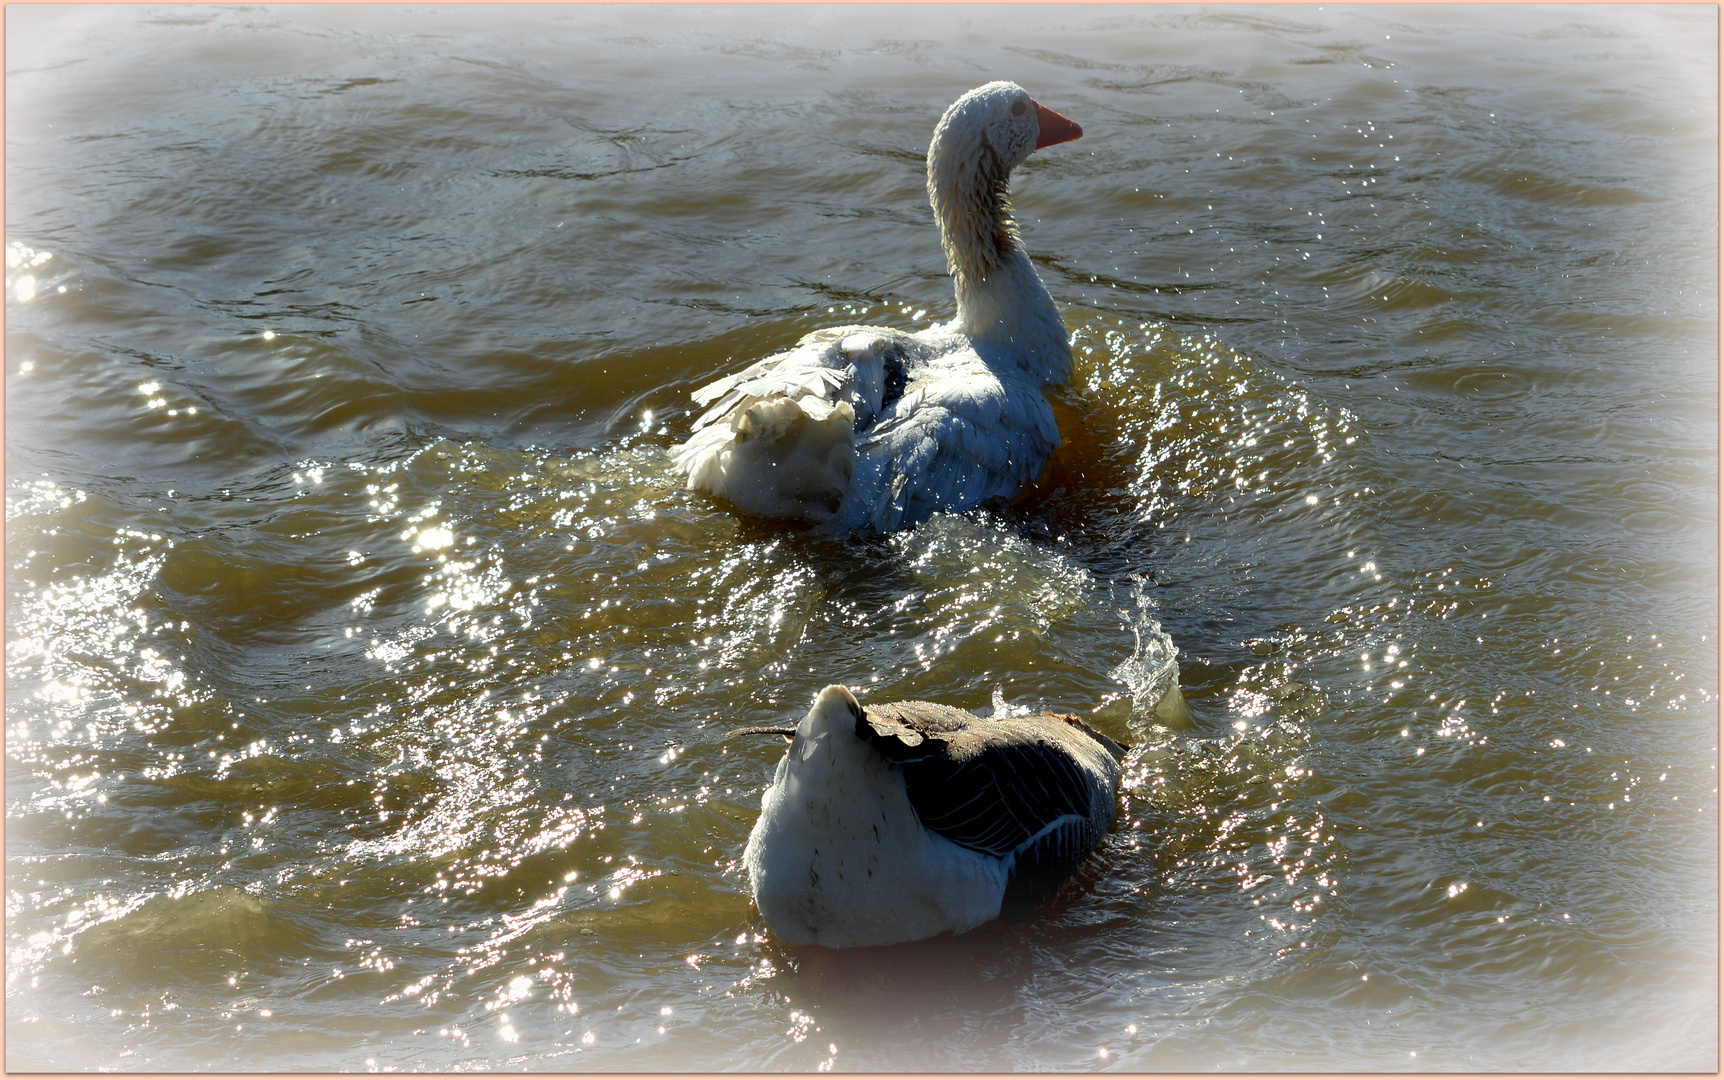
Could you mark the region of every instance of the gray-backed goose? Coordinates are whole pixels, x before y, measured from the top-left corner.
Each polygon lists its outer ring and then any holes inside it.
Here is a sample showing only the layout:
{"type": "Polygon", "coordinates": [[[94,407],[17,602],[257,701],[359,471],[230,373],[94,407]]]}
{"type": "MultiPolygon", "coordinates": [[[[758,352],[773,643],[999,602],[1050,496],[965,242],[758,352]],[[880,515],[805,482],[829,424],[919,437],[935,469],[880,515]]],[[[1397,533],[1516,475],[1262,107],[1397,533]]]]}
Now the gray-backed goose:
{"type": "Polygon", "coordinates": [[[864,708],[843,685],[822,690],[808,713],[796,727],[740,729],[729,734],[783,734],[792,741],[762,799],[762,811],[745,848],[744,862],[759,909],[775,936],[785,943],[839,948],[891,944],[964,931],[1047,898],[1075,873],[1101,841],[1113,822],[1124,747],[1073,717],[1053,714],[987,720],[953,707],[912,700],[864,708]]]}
{"type": "Polygon", "coordinates": [[[1080,137],[1081,128],[1009,82],[993,82],[964,94],[947,110],[934,131],[927,157],[927,188],[953,280],[958,314],[952,321],[915,334],[884,327],[849,326],[813,332],[792,348],[694,392],[695,403],[706,407],[687,441],[672,451],[689,488],[720,494],[750,516],[811,521],[830,531],[889,532],[916,523],[938,510],[958,511],[1015,494],[1038,475],[1059,443],[1058,428],[1042,387],[1067,381],[1072,363],[1066,330],[1021,241],[1008,204],[1008,174],[1033,151],[1080,137]]]}

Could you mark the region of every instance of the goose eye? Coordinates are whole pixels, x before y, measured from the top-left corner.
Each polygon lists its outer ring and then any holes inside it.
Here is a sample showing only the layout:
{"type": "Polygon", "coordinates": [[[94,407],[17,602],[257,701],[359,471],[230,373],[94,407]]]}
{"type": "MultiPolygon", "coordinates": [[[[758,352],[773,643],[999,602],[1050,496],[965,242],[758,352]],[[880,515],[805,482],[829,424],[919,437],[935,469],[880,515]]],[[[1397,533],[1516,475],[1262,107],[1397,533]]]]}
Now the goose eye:
{"type": "Polygon", "coordinates": [[[1011,107],[1011,114],[1015,117],[1020,117],[1024,115],[1027,109],[1025,102],[1021,100],[1014,101],[1011,107]]]}

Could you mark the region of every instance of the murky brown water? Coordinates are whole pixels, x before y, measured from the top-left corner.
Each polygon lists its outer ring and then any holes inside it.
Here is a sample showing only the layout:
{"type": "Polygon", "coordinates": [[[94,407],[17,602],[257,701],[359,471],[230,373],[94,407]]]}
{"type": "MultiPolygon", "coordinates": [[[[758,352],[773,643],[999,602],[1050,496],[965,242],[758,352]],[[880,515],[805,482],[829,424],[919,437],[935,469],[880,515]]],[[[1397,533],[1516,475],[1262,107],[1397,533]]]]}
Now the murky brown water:
{"type": "Polygon", "coordinates": [[[309,8],[7,9],[7,1064],[11,1069],[1699,1069],[1717,1068],[1717,12],[1713,7],[309,8]],[[847,542],[745,521],[677,487],[665,451],[688,430],[688,390],[825,324],[873,321],[912,329],[949,316],[950,289],[923,192],[921,153],[940,110],[963,89],[1009,76],[1086,129],[1019,170],[1015,194],[1028,244],[1074,335],[1079,374],[1057,403],[1066,442],[1045,487],[1014,508],[942,518],[888,539],[847,542]],[[783,721],[832,680],[871,696],[1082,710],[1135,746],[1121,825],[1075,888],[1034,921],[865,955],[797,955],[776,948],[749,902],[737,863],[777,748],[719,742],[729,726],[783,721]],[[1175,659],[1188,715],[1163,697],[1175,659]]]}

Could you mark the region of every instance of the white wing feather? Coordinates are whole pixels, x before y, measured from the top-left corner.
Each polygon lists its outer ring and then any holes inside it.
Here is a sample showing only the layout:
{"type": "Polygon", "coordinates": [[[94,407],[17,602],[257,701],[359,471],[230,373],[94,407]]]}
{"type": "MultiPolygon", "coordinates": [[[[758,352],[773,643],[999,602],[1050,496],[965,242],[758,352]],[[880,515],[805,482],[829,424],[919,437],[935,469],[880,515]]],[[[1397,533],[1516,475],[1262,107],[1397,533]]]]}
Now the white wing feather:
{"type": "Polygon", "coordinates": [[[805,336],[791,349],[765,358],[738,373],[719,379],[693,392],[696,405],[709,406],[693,426],[696,431],[732,413],[743,399],[781,396],[793,399],[811,397],[834,405],[845,401],[856,411],[859,427],[872,423],[881,406],[888,382],[888,368],[922,354],[926,348],[912,335],[891,329],[849,326],[816,331],[805,336]]]}

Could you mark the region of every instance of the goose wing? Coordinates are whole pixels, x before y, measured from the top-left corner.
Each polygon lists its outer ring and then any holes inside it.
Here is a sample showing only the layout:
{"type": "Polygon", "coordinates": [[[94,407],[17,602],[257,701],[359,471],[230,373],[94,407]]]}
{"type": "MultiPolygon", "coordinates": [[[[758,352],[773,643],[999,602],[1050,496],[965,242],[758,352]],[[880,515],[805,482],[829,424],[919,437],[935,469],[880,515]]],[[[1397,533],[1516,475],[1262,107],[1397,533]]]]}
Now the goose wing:
{"type": "Polygon", "coordinates": [[[902,768],[910,801],[924,827],[963,847],[1012,862],[1003,910],[1021,909],[1045,899],[1076,872],[1105,835],[1112,822],[1123,747],[1071,717],[1051,715],[985,721],[960,710],[923,702],[903,702],[868,709],[865,718],[874,747],[902,768]]]}
{"type": "Polygon", "coordinates": [[[1000,375],[973,353],[942,358],[938,364],[915,369],[902,397],[886,408],[858,442],[858,469],[872,469],[879,496],[871,510],[871,526],[882,533],[922,520],[937,510],[961,510],[1014,495],[1035,476],[1059,443],[1058,427],[1040,385],[1014,372],[1000,375]]]}
{"type": "Polygon", "coordinates": [[[756,401],[777,396],[794,400],[810,397],[830,405],[848,402],[855,411],[858,429],[872,423],[883,407],[896,400],[906,383],[905,366],[916,342],[911,336],[891,329],[849,326],[818,331],[804,336],[793,348],[762,359],[740,372],[711,382],[691,394],[696,404],[707,408],[692,426],[696,433],[756,401]]]}

